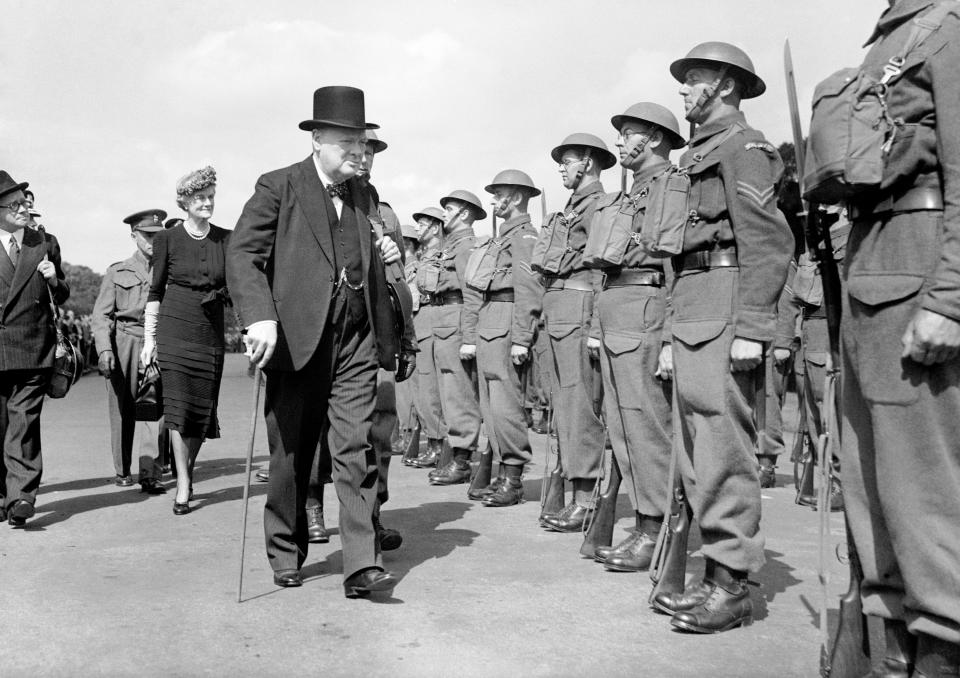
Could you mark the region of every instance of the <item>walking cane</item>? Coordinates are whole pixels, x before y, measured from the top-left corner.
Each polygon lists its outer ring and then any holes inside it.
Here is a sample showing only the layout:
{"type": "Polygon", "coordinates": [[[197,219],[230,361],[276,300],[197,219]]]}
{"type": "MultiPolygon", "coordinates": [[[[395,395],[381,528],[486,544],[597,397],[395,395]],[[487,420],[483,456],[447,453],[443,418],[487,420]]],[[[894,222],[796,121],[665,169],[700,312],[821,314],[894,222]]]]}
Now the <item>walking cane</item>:
{"type": "Polygon", "coordinates": [[[237,603],[242,602],[242,591],[244,564],[246,532],[250,483],[252,462],[255,440],[256,428],[259,412],[259,405],[262,381],[261,369],[257,366],[254,371],[254,390],[252,410],[250,420],[250,432],[245,465],[245,481],[243,491],[242,529],[240,543],[240,565],[238,582],[237,603]]]}

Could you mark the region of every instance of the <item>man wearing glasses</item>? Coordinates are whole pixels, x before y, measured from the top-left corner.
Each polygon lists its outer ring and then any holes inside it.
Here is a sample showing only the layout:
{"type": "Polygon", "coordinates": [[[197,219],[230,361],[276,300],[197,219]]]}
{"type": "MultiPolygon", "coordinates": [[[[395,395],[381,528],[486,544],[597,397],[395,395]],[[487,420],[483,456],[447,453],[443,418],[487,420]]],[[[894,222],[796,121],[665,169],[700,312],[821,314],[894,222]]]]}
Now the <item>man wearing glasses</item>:
{"type": "Polygon", "coordinates": [[[29,205],[23,191],[29,184],[15,182],[6,171],[0,170],[0,309],[0,437],[3,441],[3,453],[0,457],[0,520],[6,519],[11,526],[20,527],[35,514],[35,503],[42,472],[40,436],[40,415],[55,355],[56,339],[50,301],[61,305],[70,295],[62,270],[59,244],[54,236],[29,229],[29,205]]]}

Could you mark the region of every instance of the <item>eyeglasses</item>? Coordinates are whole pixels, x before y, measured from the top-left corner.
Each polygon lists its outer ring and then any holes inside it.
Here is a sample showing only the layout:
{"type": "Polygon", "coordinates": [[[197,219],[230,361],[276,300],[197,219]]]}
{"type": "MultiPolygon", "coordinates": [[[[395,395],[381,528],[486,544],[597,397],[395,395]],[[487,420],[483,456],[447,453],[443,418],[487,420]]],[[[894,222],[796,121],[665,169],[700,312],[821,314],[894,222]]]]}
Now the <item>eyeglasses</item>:
{"type": "Polygon", "coordinates": [[[22,209],[29,209],[31,202],[25,199],[21,199],[21,200],[6,204],[0,204],[0,208],[5,208],[9,210],[14,213],[18,212],[22,209]]]}
{"type": "Polygon", "coordinates": [[[569,159],[560,161],[557,166],[566,169],[573,165],[585,162],[586,159],[569,159]]]}

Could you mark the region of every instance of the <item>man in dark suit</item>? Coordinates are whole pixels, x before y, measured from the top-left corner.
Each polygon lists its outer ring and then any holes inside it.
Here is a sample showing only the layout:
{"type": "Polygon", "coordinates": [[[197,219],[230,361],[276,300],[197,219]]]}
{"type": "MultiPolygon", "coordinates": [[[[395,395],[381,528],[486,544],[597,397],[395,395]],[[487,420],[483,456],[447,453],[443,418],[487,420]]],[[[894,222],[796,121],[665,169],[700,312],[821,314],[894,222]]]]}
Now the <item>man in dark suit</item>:
{"type": "Polygon", "coordinates": [[[228,285],[244,324],[249,356],[267,372],[265,414],[271,456],[264,524],[268,556],[277,586],[299,586],[308,544],[306,497],[312,462],[321,433],[327,430],[334,483],[340,503],[339,524],[343,555],[344,588],[348,598],[394,588],[395,578],[382,568],[373,519],[377,492],[377,458],[370,441],[378,368],[399,369],[408,372],[416,349],[409,336],[397,336],[383,265],[400,259],[398,246],[388,238],[376,238],[368,218],[369,196],[356,176],[365,146],[365,130],[376,126],[365,122],[363,91],[350,87],[323,87],[314,93],[314,117],[299,126],[312,134],[313,154],[302,162],[262,175],[238,222],[230,244],[227,263],[228,285]]]}
{"type": "Polygon", "coordinates": [[[0,520],[6,519],[11,526],[20,527],[36,512],[34,508],[42,474],[40,434],[40,415],[55,356],[56,337],[50,300],[60,305],[69,297],[69,288],[62,272],[59,245],[54,236],[28,228],[29,216],[27,203],[23,191],[29,184],[15,182],[6,171],[0,170],[0,436],[3,442],[3,453],[0,459],[0,520]]]}

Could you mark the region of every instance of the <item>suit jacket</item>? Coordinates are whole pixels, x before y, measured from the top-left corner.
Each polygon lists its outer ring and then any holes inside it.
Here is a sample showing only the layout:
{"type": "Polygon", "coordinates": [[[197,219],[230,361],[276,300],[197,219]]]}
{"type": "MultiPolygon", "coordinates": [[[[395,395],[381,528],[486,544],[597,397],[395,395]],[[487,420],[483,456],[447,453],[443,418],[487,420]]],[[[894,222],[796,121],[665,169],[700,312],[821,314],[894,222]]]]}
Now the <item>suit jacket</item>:
{"type": "MultiPolygon", "coordinates": [[[[314,354],[325,331],[338,273],[335,269],[330,223],[336,216],[335,208],[317,173],[312,156],[303,161],[263,175],[259,178],[253,195],[246,204],[231,238],[227,256],[227,281],[235,306],[245,327],[262,320],[278,321],[278,342],[268,368],[287,371],[302,369],[314,354]]],[[[401,348],[392,318],[385,310],[391,308],[383,264],[375,248],[375,236],[368,216],[369,192],[356,178],[347,182],[349,194],[344,201],[343,210],[353,210],[359,227],[365,299],[369,319],[374,332],[380,366],[389,370],[395,369],[395,359],[401,348]]]]}
{"type": "Polygon", "coordinates": [[[50,304],[51,294],[56,304],[62,304],[69,296],[70,291],[61,266],[60,248],[57,239],[50,234],[25,228],[17,267],[12,277],[6,277],[0,272],[0,371],[44,369],[52,367],[55,355],[56,339],[54,319],[50,304]],[[45,254],[54,265],[56,270],[57,285],[51,289],[37,269],[45,254]]]}

